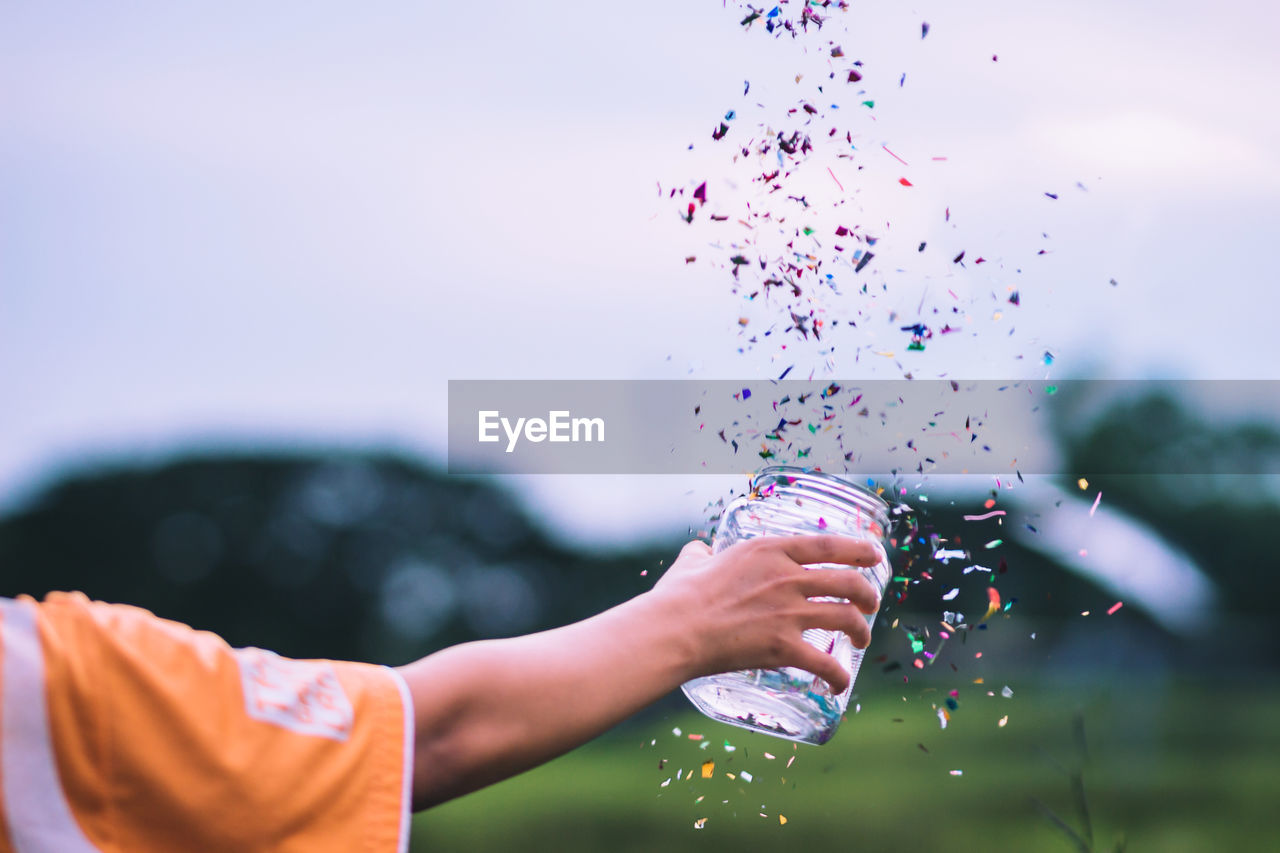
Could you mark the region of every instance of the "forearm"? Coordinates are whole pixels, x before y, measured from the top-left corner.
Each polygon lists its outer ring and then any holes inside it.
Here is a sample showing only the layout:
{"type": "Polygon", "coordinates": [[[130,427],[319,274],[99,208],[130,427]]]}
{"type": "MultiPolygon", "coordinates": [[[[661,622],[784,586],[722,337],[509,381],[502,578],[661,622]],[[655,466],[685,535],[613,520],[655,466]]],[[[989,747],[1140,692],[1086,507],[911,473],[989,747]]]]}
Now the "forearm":
{"type": "Polygon", "coordinates": [[[695,656],[690,633],[665,599],[649,592],[587,620],[547,632],[515,638],[477,642],[447,649],[401,669],[414,699],[416,732],[414,808],[427,807],[531,768],[593,738],[671,690],[691,675],[695,656]]]}

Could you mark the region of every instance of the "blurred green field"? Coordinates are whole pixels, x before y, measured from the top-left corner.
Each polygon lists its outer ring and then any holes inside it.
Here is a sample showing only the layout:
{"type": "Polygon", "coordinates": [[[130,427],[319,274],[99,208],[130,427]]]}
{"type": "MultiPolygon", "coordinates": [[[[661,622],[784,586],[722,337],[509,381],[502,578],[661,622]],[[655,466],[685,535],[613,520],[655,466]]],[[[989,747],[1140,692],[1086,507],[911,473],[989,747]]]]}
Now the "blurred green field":
{"type": "Polygon", "coordinates": [[[1066,769],[1082,767],[1097,850],[1111,850],[1122,836],[1131,851],[1273,850],[1280,735],[1273,721],[1280,688],[1120,681],[1017,688],[1013,698],[1000,697],[1000,685],[970,686],[944,732],[931,705],[943,697],[916,689],[903,700],[885,685],[863,699],[862,712],[848,718],[833,741],[822,747],[801,746],[721,725],[684,710],[641,718],[542,768],[420,815],[414,821],[413,850],[683,850],[806,849],[815,844],[855,850],[1066,851],[1078,848],[1032,804],[1037,797],[1073,826],[1080,827],[1066,769]],[[1088,753],[1080,755],[1072,723],[1077,713],[1083,716],[1088,753]],[[707,758],[716,761],[713,779],[701,779],[700,766],[707,758]],[[679,769],[694,778],[659,786],[679,769]],[[745,770],[754,776],[749,783],[725,776],[745,770]],[[686,735],[702,733],[706,749],[686,735]]]}

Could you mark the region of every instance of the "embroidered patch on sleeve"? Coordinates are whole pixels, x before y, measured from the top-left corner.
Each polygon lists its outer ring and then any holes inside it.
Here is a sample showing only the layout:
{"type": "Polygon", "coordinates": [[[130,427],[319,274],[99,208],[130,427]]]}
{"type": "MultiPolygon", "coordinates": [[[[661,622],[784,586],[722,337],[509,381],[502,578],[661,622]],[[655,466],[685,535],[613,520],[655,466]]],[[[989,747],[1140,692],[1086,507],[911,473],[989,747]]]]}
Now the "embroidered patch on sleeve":
{"type": "Polygon", "coordinates": [[[314,735],[344,741],[348,738],[353,722],[353,708],[330,663],[323,661],[301,661],[283,658],[272,652],[254,648],[236,650],[241,674],[246,710],[250,717],[277,725],[300,734],[314,735]]]}

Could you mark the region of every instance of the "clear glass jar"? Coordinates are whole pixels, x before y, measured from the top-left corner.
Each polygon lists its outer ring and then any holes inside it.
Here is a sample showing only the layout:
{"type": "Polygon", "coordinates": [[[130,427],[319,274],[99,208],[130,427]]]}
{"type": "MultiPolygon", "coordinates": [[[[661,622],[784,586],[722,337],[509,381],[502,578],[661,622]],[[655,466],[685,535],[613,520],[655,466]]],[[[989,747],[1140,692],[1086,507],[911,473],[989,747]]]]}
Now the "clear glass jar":
{"type": "MultiPolygon", "coordinates": [[[[699,710],[713,719],[795,741],[822,744],[832,737],[846,709],[863,656],[843,632],[810,628],[802,635],[808,643],[835,657],[851,675],[849,687],[834,695],[824,680],[796,667],[736,671],[698,678],[685,683],[681,689],[699,710]]],[[[750,493],[734,500],[725,510],[714,536],[713,551],[717,553],[740,541],[762,535],[790,535],[827,533],[885,542],[890,532],[889,505],[874,492],[840,477],[796,467],[778,466],[764,469],[753,479],[750,493]]],[[[874,567],[858,568],[882,596],[893,570],[886,559],[874,567]]],[[[856,569],[830,564],[815,564],[807,568],[856,569]]],[[[869,626],[875,621],[873,615],[866,617],[869,626]]]]}

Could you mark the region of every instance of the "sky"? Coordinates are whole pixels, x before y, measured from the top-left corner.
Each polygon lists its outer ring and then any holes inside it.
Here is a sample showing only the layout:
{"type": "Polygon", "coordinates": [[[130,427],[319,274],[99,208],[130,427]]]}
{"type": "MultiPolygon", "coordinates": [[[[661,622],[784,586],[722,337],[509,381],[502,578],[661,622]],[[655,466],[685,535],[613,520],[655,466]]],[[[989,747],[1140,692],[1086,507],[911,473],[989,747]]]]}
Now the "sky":
{"type": "MultiPolygon", "coordinates": [[[[1276,378],[1280,341],[1268,324],[1280,306],[1270,256],[1280,217],[1280,117],[1270,107],[1280,75],[1280,15],[1261,4],[1160,2],[862,2],[831,18],[820,39],[776,40],[739,26],[737,4],[659,0],[641,5],[593,4],[247,4],[5,4],[0,17],[0,509],[14,506],[57,473],[97,459],[159,459],[195,447],[391,447],[444,463],[448,378],[752,378],[775,375],[792,362],[843,376],[900,378],[900,362],[919,376],[1018,378],[1046,375],[1039,355],[1051,349],[1056,377],[1276,378]],[[865,171],[846,175],[861,222],[885,237],[884,296],[832,354],[761,347],[739,353],[741,304],[707,225],[685,225],[666,192],[708,181],[710,208],[748,195],[711,131],[729,109],[770,120],[812,86],[828,37],[865,62],[863,85],[877,106],[857,119],[865,171]],[[963,340],[894,359],[848,361],[847,352],[905,345],[895,319],[950,288],[974,305],[1017,288],[1022,304],[997,320],[973,307],[963,340]],[[945,257],[907,253],[917,242],[987,251],[994,263],[958,269],[945,257]],[[876,150],[883,145],[910,163],[911,189],[896,182],[908,168],[876,150]]],[[[726,478],[542,477],[515,484],[532,506],[568,537],[615,541],[698,525],[706,501],[726,491],[726,478]]]]}

